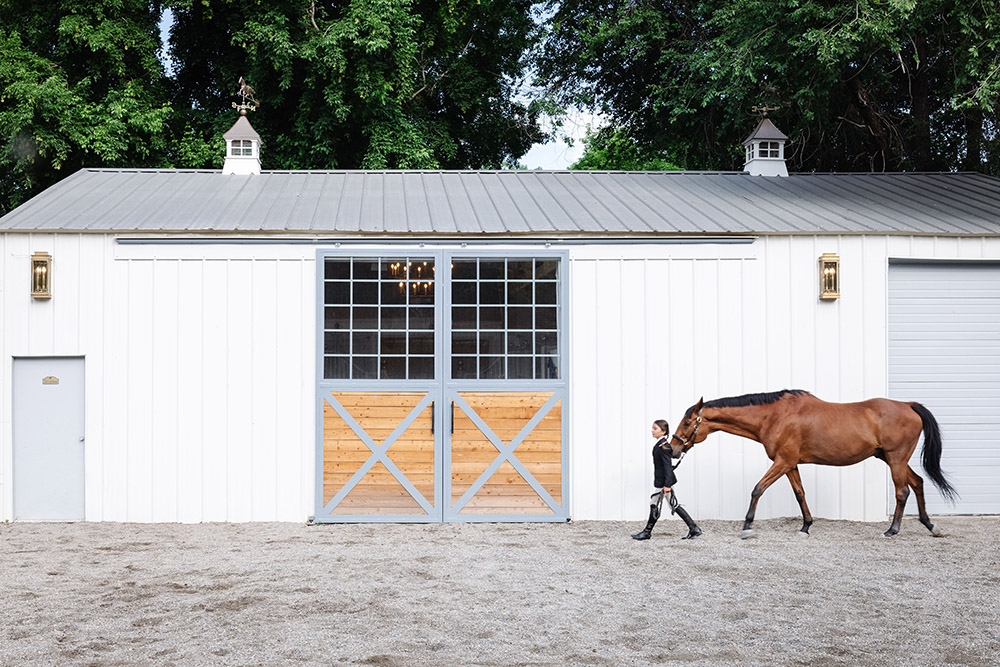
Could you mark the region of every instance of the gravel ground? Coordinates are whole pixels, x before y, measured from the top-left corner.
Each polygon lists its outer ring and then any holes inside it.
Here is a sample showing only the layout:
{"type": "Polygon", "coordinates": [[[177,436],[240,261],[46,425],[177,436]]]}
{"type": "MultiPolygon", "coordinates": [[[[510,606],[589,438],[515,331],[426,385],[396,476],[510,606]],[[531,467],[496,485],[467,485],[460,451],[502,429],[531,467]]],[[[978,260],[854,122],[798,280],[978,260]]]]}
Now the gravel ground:
{"type": "Polygon", "coordinates": [[[808,539],[796,538],[797,518],[756,521],[756,538],[740,541],[738,522],[704,521],[705,536],[682,543],[682,523],[662,521],[648,543],[628,539],[639,523],[362,525],[233,524],[0,524],[0,664],[196,664],[541,665],[662,663],[792,665],[997,665],[1000,656],[1000,517],[946,517],[936,520],[946,535],[935,539],[910,516],[897,538],[881,538],[888,522],[876,524],[817,520],[808,539]]]}

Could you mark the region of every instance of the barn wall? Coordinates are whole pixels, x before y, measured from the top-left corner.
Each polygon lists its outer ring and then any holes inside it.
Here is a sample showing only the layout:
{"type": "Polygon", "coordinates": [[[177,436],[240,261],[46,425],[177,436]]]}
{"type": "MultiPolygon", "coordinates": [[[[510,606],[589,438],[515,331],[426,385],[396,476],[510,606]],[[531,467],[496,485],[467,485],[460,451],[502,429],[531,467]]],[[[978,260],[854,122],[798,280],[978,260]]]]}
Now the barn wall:
{"type": "MultiPolygon", "coordinates": [[[[1000,239],[967,238],[823,236],[819,237],[762,237],[750,245],[661,245],[577,248],[571,251],[571,469],[572,517],[579,519],[642,519],[652,478],[649,426],[653,419],[666,418],[673,426],[696,399],[800,387],[826,400],[846,402],[887,395],[886,307],[888,258],[1000,258],[1000,239]],[[818,257],[827,251],[841,255],[842,299],[822,303],[818,298],[818,257]]],[[[690,451],[679,471],[679,497],[698,518],[740,519],[745,514],[751,489],[771,464],[758,444],[720,432],[690,451]]],[[[884,463],[872,460],[844,468],[805,465],[800,468],[810,508],[816,517],[881,521],[888,515],[891,486],[884,463]]],[[[800,515],[787,480],[780,480],[760,499],[758,518],[800,515]]]]}
{"type": "MultiPolygon", "coordinates": [[[[313,397],[315,353],[313,247],[249,246],[117,246],[112,237],[100,235],[3,235],[3,327],[3,392],[9,392],[12,356],[85,355],[87,379],[86,514],[88,520],[135,521],[302,521],[311,513],[314,457],[313,397]],[[32,302],[28,297],[27,256],[42,249],[53,254],[54,298],[49,302],[32,302]]],[[[10,396],[3,395],[3,483],[9,488],[11,457],[10,396]]],[[[2,488],[4,518],[12,516],[11,489],[2,488]]]]}
{"type": "MultiPolygon", "coordinates": [[[[86,510],[89,520],[142,521],[304,520],[313,510],[315,329],[314,246],[248,245],[124,246],[105,235],[0,234],[0,518],[11,518],[11,358],[17,356],[85,356],[87,377],[86,510]],[[48,303],[28,299],[28,256],[46,250],[54,257],[54,299],[48,303]]],[[[805,388],[828,400],[850,401],[886,394],[887,258],[1000,258],[1000,238],[844,237],[766,237],[745,245],[712,244],[577,246],[570,248],[570,508],[574,519],[640,519],[646,515],[646,490],[652,478],[648,424],[661,416],[674,424],[695,399],[788,388],[805,388]],[[826,251],[841,255],[843,298],[832,303],[817,300],[817,257],[826,251]]],[[[723,433],[694,448],[680,470],[679,496],[698,518],[739,519],[745,513],[749,491],[770,464],[759,445],[723,433]]],[[[889,484],[884,464],[872,461],[841,469],[804,466],[801,473],[812,511],[818,517],[881,520],[888,512],[889,484]]],[[[799,514],[787,482],[781,479],[761,500],[759,517],[799,514]]]]}

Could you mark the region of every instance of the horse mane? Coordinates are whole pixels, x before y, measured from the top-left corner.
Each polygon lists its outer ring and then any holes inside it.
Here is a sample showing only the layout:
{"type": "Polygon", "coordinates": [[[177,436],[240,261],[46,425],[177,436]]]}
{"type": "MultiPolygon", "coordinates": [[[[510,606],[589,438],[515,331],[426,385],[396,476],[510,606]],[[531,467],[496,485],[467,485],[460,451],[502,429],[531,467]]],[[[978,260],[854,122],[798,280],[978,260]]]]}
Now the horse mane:
{"type": "MultiPolygon", "coordinates": [[[[776,402],[787,396],[811,395],[808,391],[796,389],[792,390],[785,389],[780,391],[763,393],[746,394],[738,396],[715,399],[704,403],[703,408],[721,408],[766,405],[776,402]]],[[[684,415],[684,419],[690,418],[693,414],[695,406],[691,406],[684,415]]]]}

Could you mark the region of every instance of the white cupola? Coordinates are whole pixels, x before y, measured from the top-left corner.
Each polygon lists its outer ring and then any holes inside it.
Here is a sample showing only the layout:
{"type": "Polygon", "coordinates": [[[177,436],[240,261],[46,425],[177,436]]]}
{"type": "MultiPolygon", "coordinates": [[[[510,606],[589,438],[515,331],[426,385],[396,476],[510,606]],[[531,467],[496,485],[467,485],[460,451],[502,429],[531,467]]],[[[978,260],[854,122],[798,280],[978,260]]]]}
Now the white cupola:
{"type": "Polygon", "coordinates": [[[768,118],[764,117],[751,135],[743,142],[746,152],[746,159],[744,170],[752,175],[788,177],[788,173],[784,157],[784,146],[788,139],[768,118]]]}
{"type": "Polygon", "coordinates": [[[226,155],[222,174],[250,175],[259,174],[261,170],[260,157],[260,136],[252,127],[246,116],[246,112],[241,109],[241,114],[237,121],[223,136],[226,142],[226,155]]]}

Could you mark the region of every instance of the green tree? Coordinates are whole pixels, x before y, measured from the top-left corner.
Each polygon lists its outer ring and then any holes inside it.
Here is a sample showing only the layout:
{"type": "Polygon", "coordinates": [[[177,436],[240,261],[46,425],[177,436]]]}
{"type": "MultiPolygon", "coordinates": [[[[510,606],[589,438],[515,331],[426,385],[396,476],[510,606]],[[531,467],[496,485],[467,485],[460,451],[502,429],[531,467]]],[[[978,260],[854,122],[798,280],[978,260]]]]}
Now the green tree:
{"type": "Polygon", "coordinates": [[[585,150],[580,159],[572,165],[569,169],[584,170],[666,171],[680,169],[664,155],[648,149],[622,129],[607,126],[594,131],[588,129],[583,140],[585,150]]]}
{"type": "Polygon", "coordinates": [[[530,0],[349,0],[345,2],[309,2],[301,0],[172,0],[175,22],[170,35],[171,52],[177,64],[175,79],[179,126],[206,140],[217,136],[236,119],[230,107],[237,80],[242,75],[255,89],[262,104],[250,119],[265,141],[264,163],[269,168],[479,168],[512,164],[541,138],[537,108],[516,98],[525,65],[524,55],[535,33],[530,0]]]}
{"type": "Polygon", "coordinates": [[[163,92],[163,74],[159,59],[158,7],[140,0],[101,0],[40,3],[17,0],[0,0],[0,203],[1,215],[42,189],[83,166],[144,166],[157,164],[166,146],[165,122],[171,110],[163,92]]]}
{"type": "Polygon", "coordinates": [[[793,170],[925,170],[971,168],[1000,173],[997,121],[1000,5],[996,0],[679,0],[675,2],[636,2],[632,0],[550,0],[546,8],[553,14],[535,59],[541,82],[558,102],[596,108],[638,141],[689,169],[738,168],[742,163],[741,142],[756,124],[755,107],[777,107],[771,118],[791,137],[788,156],[793,170]]]}

